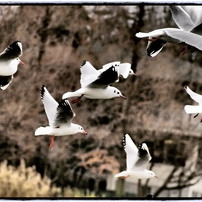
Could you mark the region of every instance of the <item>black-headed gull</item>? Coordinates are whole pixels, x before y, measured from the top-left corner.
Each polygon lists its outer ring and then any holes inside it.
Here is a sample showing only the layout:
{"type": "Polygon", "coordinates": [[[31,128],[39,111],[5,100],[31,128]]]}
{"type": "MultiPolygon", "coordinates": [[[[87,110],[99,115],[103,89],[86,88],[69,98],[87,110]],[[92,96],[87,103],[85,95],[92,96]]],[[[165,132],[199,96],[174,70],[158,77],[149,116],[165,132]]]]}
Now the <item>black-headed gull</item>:
{"type": "Polygon", "coordinates": [[[112,66],[105,71],[101,73],[92,66],[90,62],[86,61],[84,61],[81,66],[80,71],[81,69],[81,77],[80,81],[81,85],[81,88],[74,92],[68,92],[64,94],[63,93],[62,99],[67,99],[73,97],[77,97],[77,99],[73,100],[72,103],[75,103],[79,101],[82,97],[83,96],[90,99],[109,99],[117,97],[119,97],[126,98],[122,94],[118,89],[114,87],[109,85],[114,82],[118,79],[118,74],[114,66],[112,66]]]}
{"type": "Polygon", "coordinates": [[[53,147],[54,143],[54,137],[57,136],[61,136],[77,134],[78,133],[87,134],[87,133],[83,128],[83,127],[77,124],[75,124],[71,122],[75,114],[71,107],[71,106],[68,100],[62,100],[58,103],[51,95],[48,91],[45,86],[41,86],[41,99],[44,105],[45,111],[49,122],[49,126],[37,128],[35,132],[35,136],[44,135],[49,135],[51,136],[50,149],[53,147]]]}
{"type": "Polygon", "coordinates": [[[12,82],[13,76],[17,71],[19,63],[20,64],[24,64],[19,58],[22,54],[22,45],[20,41],[16,41],[14,42],[8,46],[6,48],[1,54],[0,52],[0,88],[3,90],[5,90],[10,84],[12,82]]]}
{"type": "Polygon", "coordinates": [[[122,63],[118,61],[116,61],[114,62],[108,63],[104,65],[103,65],[101,69],[99,69],[97,70],[101,73],[105,71],[113,66],[115,67],[115,70],[118,74],[118,80],[117,78],[116,82],[119,82],[119,79],[127,79],[129,75],[135,75],[134,71],[131,68],[131,64],[129,63],[122,63]]]}
{"type": "MultiPolygon", "coordinates": [[[[197,114],[194,117],[194,118],[198,116],[199,113],[202,113],[202,95],[198,94],[194,92],[187,86],[184,87],[184,88],[189,95],[194,101],[198,103],[198,105],[185,105],[184,109],[187,114],[197,114]]],[[[202,118],[201,121],[202,123],[202,118]]]]}
{"type": "Polygon", "coordinates": [[[188,12],[180,6],[170,6],[170,11],[171,9],[172,16],[175,22],[179,28],[167,28],[157,29],[153,31],[146,33],[141,32],[137,33],[136,32],[136,37],[141,38],[148,38],[149,41],[147,47],[147,52],[148,56],[153,57],[155,57],[162,49],[165,46],[166,42],[177,43],[181,43],[183,42],[200,50],[202,50],[202,23],[201,25],[202,21],[200,23],[195,21],[195,18],[191,18],[191,17],[188,12]]]}
{"type": "Polygon", "coordinates": [[[144,143],[140,144],[138,148],[136,146],[128,134],[126,134],[123,139],[124,151],[125,149],[126,155],[126,171],[123,171],[120,173],[114,176],[122,179],[124,179],[128,177],[133,178],[144,179],[156,177],[155,173],[153,171],[145,169],[147,165],[151,159],[151,155],[150,154],[147,146],[146,143],[144,143]]]}

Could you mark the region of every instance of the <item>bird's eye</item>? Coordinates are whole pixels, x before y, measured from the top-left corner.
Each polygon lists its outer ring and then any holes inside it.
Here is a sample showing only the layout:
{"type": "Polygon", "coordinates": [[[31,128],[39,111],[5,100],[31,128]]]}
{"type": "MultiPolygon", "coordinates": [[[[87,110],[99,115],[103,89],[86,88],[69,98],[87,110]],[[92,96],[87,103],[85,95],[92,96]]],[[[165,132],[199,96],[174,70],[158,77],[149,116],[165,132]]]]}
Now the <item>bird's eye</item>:
{"type": "Polygon", "coordinates": [[[116,90],[114,90],[114,93],[116,93],[116,90]]]}
{"type": "Polygon", "coordinates": [[[116,93],[119,94],[119,92],[116,93]]]}

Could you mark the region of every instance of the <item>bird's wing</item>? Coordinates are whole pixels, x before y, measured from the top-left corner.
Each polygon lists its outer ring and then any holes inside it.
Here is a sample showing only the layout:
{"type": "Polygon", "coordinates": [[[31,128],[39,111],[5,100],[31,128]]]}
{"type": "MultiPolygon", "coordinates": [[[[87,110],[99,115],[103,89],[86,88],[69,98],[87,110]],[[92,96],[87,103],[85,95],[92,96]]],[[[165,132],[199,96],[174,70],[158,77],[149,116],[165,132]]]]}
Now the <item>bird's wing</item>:
{"type": "Polygon", "coordinates": [[[187,31],[179,30],[181,29],[169,28],[165,29],[167,28],[164,29],[164,30],[169,37],[170,35],[170,37],[175,39],[180,40],[180,41],[197,48],[197,49],[202,50],[202,36],[187,31]]]}
{"type": "Polygon", "coordinates": [[[200,104],[202,104],[202,95],[198,94],[194,92],[187,86],[184,87],[184,88],[191,98],[195,101],[200,104]]]}
{"type": "Polygon", "coordinates": [[[54,127],[55,123],[56,114],[57,110],[58,104],[56,101],[51,95],[48,91],[46,87],[44,86],[42,86],[41,89],[41,99],[44,105],[45,112],[46,112],[50,127],[54,127]]]}
{"type": "Polygon", "coordinates": [[[172,14],[173,19],[178,27],[183,30],[185,31],[189,31],[193,29],[195,26],[195,25],[193,21],[187,12],[180,6],[171,5],[173,6],[169,6],[172,14]]]}
{"type": "Polygon", "coordinates": [[[151,57],[155,57],[163,48],[166,44],[166,41],[162,40],[160,39],[161,38],[157,39],[153,41],[148,41],[147,48],[147,55],[151,57]]]}
{"type": "Polygon", "coordinates": [[[200,105],[195,106],[193,105],[185,105],[184,109],[187,114],[193,114],[202,113],[202,106],[200,105]]]}
{"type": "Polygon", "coordinates": [[[134,166],[138,159],[138,149],[128,134],[126,134],[123,138],[123,143],[124,149],[126,153],[126,164],[127,170],[132,170],[134,166]]]}
{"type": "Polygon", "coordinates": [[[76,115],[75,114],[68,100],[61,100],[59,103],[58,107],[57,108],[55,123],[55,127],[59,126],[59,125],[64,123],[71,124],[71,122],[72,118],[76,115]]]}
{"type": "Polygon", "coordinates": [[[80,78],[81,87],[85,87],[87,86],[98,78],[100,74],[92,65],[90,62],[86,61],[84,61],[81,65],[80,72],[81,70],[81,80],[80,78]]]}
{"type": "Polygon", "coordinates": [[[146,144],[147,143],[143,143],[139,145],[138,148],[138,159],[135,164],[134,168],[135,170],[139,170],[140,168],[140,170],[145,169],[147,165],[152,158],[150,154],[149,150],[146,144]]]}
{"type": "Polygon", "coordinates": [[[17,41],[14,42],[5,48],[5,50],[1,53],[0,54],[0,60],[5,60],[14,59],[21,56],[22,54],[22,46],[21,42],[17,41]]]}
{"type": "Polygon", "coordinates": [[[0,76],[0,87],[2,90],[6,90],[11,83],[13,79],[13,75],[9,76],[0,76]]]}
{"type": "Polygon", "coordinates": [[[114,66],[111,67],[107,69],[108,70],[102,72],[97,79],[90,84],[89,83],[89,87],[94,88],[105,88],[112,83],[114,83],[118,78],[118,73],[115,68],[114,66]]]}
{"type": "Polygon", "coordinates": [[[186,11],[194,23],[195,25],[196,26],[200,24],[201,24],[202,20],[202,6],[181,6],[183,10],[184,9],[186,11]]]}
{"type": "Polygon", "coordinates": [[[114,66],[115,67],[120,65],[120,61],[113,61],[115,62],[111,62],[104,65],[102,67],[103,70],[106,70],[112,66],[114,66]]]}

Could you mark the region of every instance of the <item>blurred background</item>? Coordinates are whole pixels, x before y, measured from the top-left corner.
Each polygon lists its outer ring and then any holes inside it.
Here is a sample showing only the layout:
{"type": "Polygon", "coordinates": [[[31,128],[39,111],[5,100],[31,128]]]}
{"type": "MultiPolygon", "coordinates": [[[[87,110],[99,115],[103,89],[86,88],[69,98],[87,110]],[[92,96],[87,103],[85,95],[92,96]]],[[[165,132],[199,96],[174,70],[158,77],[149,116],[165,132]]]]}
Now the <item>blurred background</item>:
{"type": "Polygon", "coordinates": [[[174,23],[168,6],[103,6],[33,6],[19,5],[17,6],[0,6],[0,43],[2,52],[7,45],[16,40],[21,40],[23,47],[23,54],[20,58],[26,65],[20,66],[11,85],[4,91],[0,91],[0,197],[11,197],[92,197],[145,197],[149,194],[159,197],[184,197],[188,196],[202,197],[202,178],[201,167],[202,163],[201,136],[202,123],[200,114],[196,119],[185,113],[183,108],[185,104],[194,104],[183,88],[186,84],[194,91],[202,95],[202,57],[201,52],[190,46],[185,54],[181,54],[179,50],[184,46],[167,43],[166,47],[154,58],[148,57],[146,53],[147,40],[135,38],[135,34],[140,31],[148,32],[158,28],[169,27],[177,27],[174,23]],[[88,60],[97,69],[109,62],[118,61],[131,63],[136,76],[130,76],[127,80],[113,84],[128,98],[125,100],[117,98],[109,100],[93,100],[82,98],[80,102],[72,106],[76,114],[73,122],[82,125],[88,133],[87,137],[80,134],[71,136],[57,137],[53,149],[49,151],[49,136],[34,136],[35,129],[49,124],[40,97],[40,87],[44,84],[55,99],[60,100],[64,92],[80,89],[80,66],[83,60],[88,60]],[[127,132],[138,146],[141,142],[146,142],[153,157],[149,166],[157,175],[158,179],[132,181],[115,179],[114,175],[126,168],[125,154],[122,144],[122,138],[127,132]]]}

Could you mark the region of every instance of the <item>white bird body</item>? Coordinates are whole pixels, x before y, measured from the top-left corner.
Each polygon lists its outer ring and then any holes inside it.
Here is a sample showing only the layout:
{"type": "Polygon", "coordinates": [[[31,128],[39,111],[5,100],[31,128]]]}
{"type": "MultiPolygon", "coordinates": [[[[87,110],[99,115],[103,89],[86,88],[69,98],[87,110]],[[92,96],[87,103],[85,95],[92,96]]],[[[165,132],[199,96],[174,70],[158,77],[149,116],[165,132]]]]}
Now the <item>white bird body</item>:
{"type": "Polygon", "coordinates": [[[18,66],[19,65],[21,61],[20,62],[19,58],[17,58],[15,59],[3,61],[0,61],[0,75],[3,76],[9,76],[15,74],[17,72],[18,66]]]}
{"type": "Polygon", "coordinates": [[[151,159],[151,156],[148,149],[147,145],[144,143],[143,143],[137,148],[128,134],[127,133],[124,137],[123,141],[124,147],[126,154],[126,170],[119,173],[115,175],[115,177],[122,178],[127,178],[127,177],[139,179],[145,179],[149,178],[156,177],[155,173],[153,171],[145,169],[147,165],[151,159]]]}
{"type": "Polygon", "coordinates": [[[92,88],[86,87],[76,90],[78,91],[72,92],[68,92],[64,94],[63,93],[62,99],[67,99],[73,97],[79,97],[83,96],[89,99],[110,99],[115,97],[114,91],[115,92],[117,92],[117,97],[120,97],[121,93],[120,92],[117,88],[111,86],[107,86],[107,88],[92,88]]]}
{"type": "Polygon", "coordinates": [[[194,92],[187,86],[185,87],[184,87],[186,91],[193,100],[199,104],[197,105],[185,105],[184,109],[187,114],[195,114],[202,113],[202,95],[198,94],[194,92]]]}
{"type": "Polygon", "coordinates": [[[107,69],[101,73],[92,66],[89,61],[84,61],[84,62],[81,66],[80,71],[81,69],[81,77],[80,81],[81,85],[81,88],[73,92],[68,92],[64,94],[63,93],[62,99],[67,99],[73,97],[78,97],[78,99],[71,101],[74,102],[78,102],[81,98],[83,96],[90,99],[109,99],[117,97],[121,97],[125,98],[122,94],[117,88],[108,85],[110,84],[118,79],[118,74],[113,66],[112,67],[107,69]]]}
{"type": "Polygon", "coordinates": [[[147,179],[153,177],[155,177],[152,171],[145,169],[143,170],[139,170],[141,171],[136,170],[130,171],[123,171],[118,174],[115,175],[115,177],[121,178],[125,178],[130,177],[132,179],[147,179]]]}
{"type": "Polygon", "coordinates": [[[51,141],[50,148],[53,146],[54,142],[54,136],[60,136],[71,135],[79,133],[88,134],[84,131],[83,127],[77,124],[72,123],[71,121],[75,115],[74,111],[72,109],[70,104],[68,100],[62,100],[58,103],[51,95],[48,91],[45,86],[42,86],[41,91],[41,99],[44,105],[45,110],[49,122],[49,126],[37,128],[35,132],[35,136],[46,135],[48,135],[52,137],[51,141]]]}
{"type": "MultiPolygon", "coordinates": [[[[45,135],[56,136],[62,136],[71,135],[75,134],[75,130],[76,132],[78,128],[82,128],[81,127],[80,125],[71,123],[71,125],[67,127],[67,124],[62,125],[61,124],[59,128],[49,127],[51,126],[41,127],[37,128],[35,132],[35,136],[45,135]]],[[[82,132],[79,129],[78,133],[82,132]]]]}

